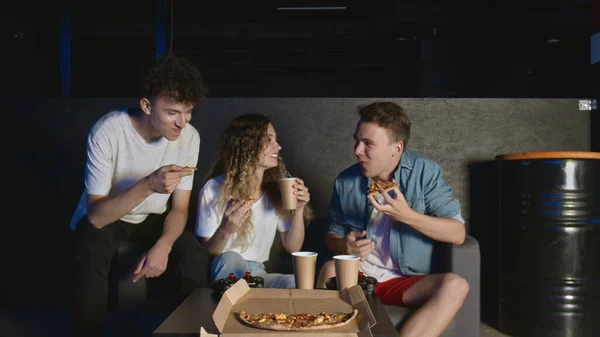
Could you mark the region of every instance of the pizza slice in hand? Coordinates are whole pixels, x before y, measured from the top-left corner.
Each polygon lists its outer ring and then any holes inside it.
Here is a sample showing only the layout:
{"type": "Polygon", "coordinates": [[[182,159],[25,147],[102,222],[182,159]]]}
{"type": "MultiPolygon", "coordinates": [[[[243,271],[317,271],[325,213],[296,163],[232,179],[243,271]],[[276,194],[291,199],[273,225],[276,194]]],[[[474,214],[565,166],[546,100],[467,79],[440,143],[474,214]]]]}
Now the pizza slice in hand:
{"type": "Polygon", "coordinates": [[[398,186],[399,186],[396,182],[392,181],[385,181],[377,180],[373,179],[373,182],[369,185],[367,194],[371,195],[375,195],[380,193],[379,190],[382,189],[387,192],[393,189],[398,186]]]}

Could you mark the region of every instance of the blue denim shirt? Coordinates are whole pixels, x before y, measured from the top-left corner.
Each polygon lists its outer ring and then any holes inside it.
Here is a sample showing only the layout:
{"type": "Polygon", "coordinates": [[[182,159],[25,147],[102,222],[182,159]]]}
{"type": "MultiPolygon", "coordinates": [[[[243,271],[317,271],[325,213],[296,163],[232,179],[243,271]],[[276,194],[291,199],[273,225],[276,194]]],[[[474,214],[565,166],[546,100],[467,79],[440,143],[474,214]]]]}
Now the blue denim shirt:
{"type": "MultiPolygon", "coordinates": [[[[400,183],[400,189],[411,208],[420,213],[432,216],[456,219],[464,223],[458,200],[454,199],[452,191],[443,179],[441,167],[432,160],[410,151],[405,151],[402,156],[400,165],[395,172],[395,181],[400,183]]],[[[355,164],[342,172],[336,179],[330,206],[329,227],[329,232],[344,236],[350,231],[359,231],[366,230],[368,239],[372,236],[369,220],[373,207],[367,198],[367,189],[373,179],[365,177],[359,164],[355,164]]],[[[415,275],[431,273],[433,248],[434,241],[420,232],[401,222],[392,221],[390,237],[390,243],[391,257],[395,265],[399,265],[401,272],[405,275],[415,275]]]]}

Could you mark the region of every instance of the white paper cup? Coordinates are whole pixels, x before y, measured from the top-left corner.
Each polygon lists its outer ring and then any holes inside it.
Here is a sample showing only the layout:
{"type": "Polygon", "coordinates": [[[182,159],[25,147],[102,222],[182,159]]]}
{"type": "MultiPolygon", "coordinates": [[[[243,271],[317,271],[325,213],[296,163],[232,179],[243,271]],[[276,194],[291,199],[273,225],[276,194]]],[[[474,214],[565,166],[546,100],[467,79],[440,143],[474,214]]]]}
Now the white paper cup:
{"type": "Polygon", "coordinates": [[[317,257],[318,253],[312,252],[303,251],[301,252],[296,252],[292,253],[293,259],[294,271],[296,286],[297,289],[314,289],[315,276],[316,270],[316,265],[317,257]]]}
{"type": "Polygon", "coordinates": [[[284,209],[289,210],[297,210],[297,199],[295,194],[294,196],[294,191],[293,186],[297,178],[284,178],[279,180],[279,186],[283,203],[284,209]]]}
{"type": "Polygon", "coordinates": [[[358,284],[358,276],[360,260],[360,256],[350,255],[335,255],[334,258],[334,262],[336,275],[337,287],[340,292],[346,288],[351,287],[358,284]]]}

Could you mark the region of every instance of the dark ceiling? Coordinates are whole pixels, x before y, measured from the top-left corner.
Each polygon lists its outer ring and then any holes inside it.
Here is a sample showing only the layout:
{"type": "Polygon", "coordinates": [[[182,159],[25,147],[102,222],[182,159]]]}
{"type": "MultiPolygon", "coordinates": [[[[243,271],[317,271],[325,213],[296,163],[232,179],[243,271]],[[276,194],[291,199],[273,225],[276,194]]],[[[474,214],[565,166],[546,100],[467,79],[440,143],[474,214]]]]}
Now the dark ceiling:
{"type": "MultiPolygon", "coordinates": [[[[284,97],[312,96],[477,97],[581,97],[590,95],[589,39],[592,32],[590,1],[452,1],[432,0],[390,1],[327,0],[315,1],[269,0],[263,1],[196,1],[186,0],[149,2],[140,0],[119,2],[112,0],[99,2],[73,1],[69,7],[71,22],[71,95],[87,97],[124,97],[136,95],[140,68],[155,58],[157,18],[163,18],[167,32],[166,47],[187,56],[198,64],[205,76],[213,97],[237,96],[284,97]]],[[[4,44],[10,51],[4,70],[11,80],[7,89],[10,94],[59,96],[61,92],[61,8],[55,5],[29,2],[5,5],[2,35],[4,44]]]]}

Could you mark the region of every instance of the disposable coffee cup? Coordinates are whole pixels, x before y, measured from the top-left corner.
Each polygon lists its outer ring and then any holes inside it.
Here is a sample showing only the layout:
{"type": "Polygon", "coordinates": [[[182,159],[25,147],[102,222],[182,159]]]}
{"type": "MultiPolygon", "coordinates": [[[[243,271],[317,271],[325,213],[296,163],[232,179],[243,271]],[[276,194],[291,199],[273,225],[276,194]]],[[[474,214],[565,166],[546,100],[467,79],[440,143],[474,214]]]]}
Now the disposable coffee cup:
{"type": "Polygon", "coordinates": [[[284,178],[279,180],[279,186],[281,193],[281,195],[283,202],[284,209],[289,210],[293,210],[297,209],[297,199],[294,193],[293,185],[295,184],[297,178],[284,178]]]}
{"type": "Polygon", "coordinates": [[[317,257],[318,253],[314,252],[292,252],[293,260],[296,289],[314,289],[315,276],[316,270],[316,265],[317,257]]]}
{"type": "Polygon", "coordinates": [[[337,289],[340,291],[358,284],[358,277],[360,258],[359,256],[351,255],[335,255],[334,258],[335,271],[336,275],[337,289]]]}

